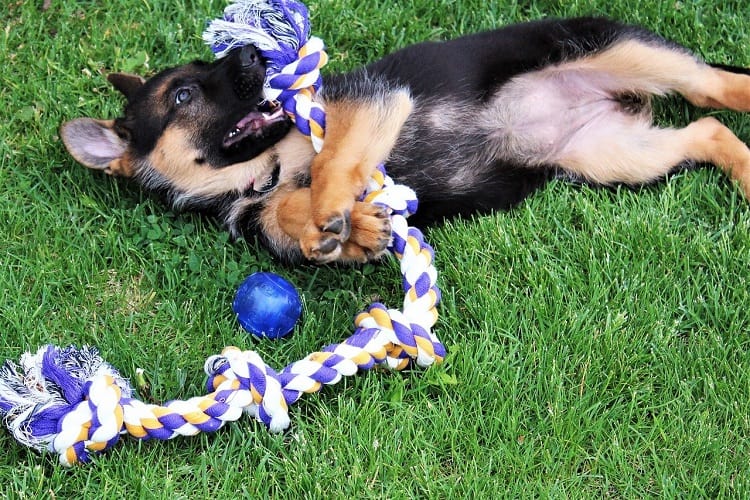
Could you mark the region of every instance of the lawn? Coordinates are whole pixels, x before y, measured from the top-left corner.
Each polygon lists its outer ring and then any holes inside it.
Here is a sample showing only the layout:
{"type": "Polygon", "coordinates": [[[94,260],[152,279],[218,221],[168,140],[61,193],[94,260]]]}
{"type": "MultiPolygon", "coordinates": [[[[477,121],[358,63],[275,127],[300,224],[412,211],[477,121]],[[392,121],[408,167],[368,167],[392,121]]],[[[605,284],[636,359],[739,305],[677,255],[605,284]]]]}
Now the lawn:
{"type": "MultiPolygon", "coordinates": [[[[125,439],[91,464],[64,470],[55,457],[28,451],[0,430],[0,483],[10,498],[179,498],[296,497],[300,498],[525,497],[747,497],[750,493],[750,320],[750,206],[736,187],[712,168],[676,174],[663,184],[639,190],[598,190],[556,182],[512,212],[449,223],[426,233],[435,250],[443,296],[436,332],[450,351],[445,363],[427,370],[366,372],[301,400],[291,408],[291,431],[276,436],[248,417],[210,435],[160,442],[125,439]]],[[[352,333],[352,317],[377,297],[395,307],[402,301],[395,263],[357,268],[282,266],[254,241],[233,243],[214,221],[171,212],[132,185],[82,168],[66,155],[56,131],[62,121],[80,116],[115,117],[123,103],[104,78],[112,70],[151,74],[160,68],[211,55],[199,38],[206,21],[220,14],[224,0],[23,1],[9,0],[0,15],[4,29],[0,36],[0,185],[0,359],[13,359],[44,344],[92,344],[127,377],[143,367],[157,401],[204,394],[203,360],[229,344],[258,351],[269,364],[279,368],[352,333]],[[232,318],[231,300],[241,279],[256,270],[274,271],[293,281],[304,297],[304,316],[291,337],[281,341],[254,341],[232,318]]],[[[447,38],[508,23],[550,16],[602,14],[647,26],[691,48],[712,62],[750,66],[750,31],[745,0],[714,2],[695,0],[494,1],[478,0],[309,0],[313,29],[329,46],[329,71],[346,70],[417,40],[447,38]]],[[[706,113],[671,97],[657,107],[660,123],[681,125],[706,113]]],[[[750,140],[750,119],[735,113],[711,112],[746,140],[750,140]]]]}

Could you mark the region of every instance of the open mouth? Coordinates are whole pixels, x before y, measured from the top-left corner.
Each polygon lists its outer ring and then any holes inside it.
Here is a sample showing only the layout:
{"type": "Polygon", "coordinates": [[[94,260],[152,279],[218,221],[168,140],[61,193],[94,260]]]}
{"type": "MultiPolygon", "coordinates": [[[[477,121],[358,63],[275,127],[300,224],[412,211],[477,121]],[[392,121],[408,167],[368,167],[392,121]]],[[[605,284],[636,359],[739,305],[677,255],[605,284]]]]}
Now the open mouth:
{"type": "Polygon", "coordinates": [[[268,107],[268,111],[255,110],[250,112],[237,122],[235,126],[225,135],[222,144],[223,148],[228,148],[236,144],[247,137],[256,137],[261,135],[266,128],[275,123],[287,120],[283,108],[277,103],[270,103],[263,106],[268,107]]]}

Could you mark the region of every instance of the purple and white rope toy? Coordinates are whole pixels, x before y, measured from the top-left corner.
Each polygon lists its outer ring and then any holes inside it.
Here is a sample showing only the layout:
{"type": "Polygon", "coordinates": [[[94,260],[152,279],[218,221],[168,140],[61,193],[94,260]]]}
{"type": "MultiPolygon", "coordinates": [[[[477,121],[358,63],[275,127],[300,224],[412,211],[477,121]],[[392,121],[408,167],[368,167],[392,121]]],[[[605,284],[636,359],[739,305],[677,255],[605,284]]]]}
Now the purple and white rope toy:
{"type": "MultiPolygon", "coordinates": [[[[129,382],[101,357],[97,349],[88,346],[60,348],[50,345],[40,347],[36,353],[24,353],[18,365],[8,359],[0,368],[0,415],[4,424],[17,441],[36,450],[56,453],[64,466],[90,461],[92,455],[114,446],[121,434],[127,433],[139,439],[166,439],[216,430],[248,413],[274,432],[280,432],[290,425],[288,407],[302,396],[338,382],[344,377],[381,365],[400,371],[413,363],[423,367],[442,362],[447,351],[431,330],[438,318],[436,307],[440,300],[433,252],[418,229],[409,226],[405,219],[417,209],[415,193],[405,186],[394,184],[381,166],[376,169],[365,190],[362,200],[386,206],[391,213],[392,241],[389,250],[399,259],[405,297],[402,310],[390,309],[377,302],[356,317],[354,334],[342,342],[330,345],[277,372],[266,364],[257,353],[227,346],[220,354],[209,357],[204,364],[209,394],[159,405],[145,403],[134,398],[129,382]]],[[[303,49],[310,44],[307,11],[301,3],[289,0],[239,0],[228,7],[223,19],[210,25],[204,37],[221,55],[239,45],[252,43],[271,61],[268,80],[284,74],[284,68],[308,66],[288,58],[292,46],[304,58],[311,53],[303,49]],[[248,28],[239,29],[242,20],[247,20],[248,28]]],[[[313,93],[319,83],[319,68],[293,80],[316,81],[309,87],[278,90],[269,83],[267,97],[284,101],[297,100],[292,94],[313,93]]],[[[308,127],[313,135],[320,125],[319,147],[322,143],[322,121],[308,127]]]]}

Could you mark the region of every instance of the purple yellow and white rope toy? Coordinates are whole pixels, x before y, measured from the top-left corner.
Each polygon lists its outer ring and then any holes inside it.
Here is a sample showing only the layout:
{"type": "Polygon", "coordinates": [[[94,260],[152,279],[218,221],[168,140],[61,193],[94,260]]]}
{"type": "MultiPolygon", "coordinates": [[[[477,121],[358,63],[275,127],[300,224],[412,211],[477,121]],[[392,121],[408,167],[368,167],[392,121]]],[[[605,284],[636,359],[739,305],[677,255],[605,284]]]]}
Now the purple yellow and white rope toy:
{"type": "MultiPolygon", "coordinates": [[[[440,299],[432,250],[418,229],[407,226],[406,218],[416,210],[417,201],[411,189],[393,183],[381,167],[375,172],[364,193],[364,201],[382,204],[390,208],[393,232],[390,250],[400,261],[405,300],[401,311],[376,303],[355,318],[355,334],[338,344],[332,344],[276,372],[254,352],[228,347],[205,361],[208,395],[156,405],[135,400],[129,382],[101,357],[97,349],[89,346],[60,348],[50,345],[22,355],[18,365],[8,359],[0,369],[0,415],[9,431],[19,442],[34,449],[56,453],[64,466],[90,461],[91,455],[111,448],[125,432],[139,439],[163,439],[215,431],[230,421],[238,420],[245,411],[276,433],[290,426],[288,407],[302,396],[379,364],[401,371],[413,362],[423,367],[442,362],[446,350],[431,330],[437,319],[436,307],[440,299]]],[[[327,60],[320,40],[310,36],[306,8],[294,0],[238,0],[225,9],[224,18],[211,23],[203,36],[220,58],[237,45],[254,44],[268,61],[266,98],[280,101],[302,131],[310,135],[317,152],[323,144],[324,110],[311,99],[320,82],[320,68],[327,60]]]]}

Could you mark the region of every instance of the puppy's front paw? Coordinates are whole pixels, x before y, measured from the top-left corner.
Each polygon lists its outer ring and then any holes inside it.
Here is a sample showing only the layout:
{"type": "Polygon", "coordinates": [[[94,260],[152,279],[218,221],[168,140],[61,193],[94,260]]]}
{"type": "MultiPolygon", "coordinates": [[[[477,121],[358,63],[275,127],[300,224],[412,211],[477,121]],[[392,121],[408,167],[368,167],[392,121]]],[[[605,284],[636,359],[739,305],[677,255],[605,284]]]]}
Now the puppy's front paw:
{"type": "Polygon", "coordinates": [[[335,213],[326,218],[324,223],[320,226],[320,231],[323,233],[329,233],[335,236],[339,241],[343,242],[347,240],[351,233],[351,215],[349,210],[343,210],[345,211],[335,213]]]}
{"type": "Polygon", "coordinates": [[[341,254],[343,243],[337,234],[329,232],[321,232],[314,224],[309,224],[302,239],[300,241],[300,246],[303,253],[307,259],[320,264],[329,263],[337,260],[341,254]]]}
{"type": "Polygon", "coordinates": [[[306,258],[317,263],[328,263],[337,260],[341,254],[343,246],[350,236],[351,232],[351,215],[348,210],[333,215],[325,219],[324,224],[309,223],[304,230],[304,234],[300,242],[301,248],[306,258]]]}
{"type": "Polygon", "coordinates": [[[359,262],[364,262],[378,259],[384,255],[391,240],[391,223],[388,211],[384,207],[367,203],[357,203],[352,214],[352,233],[344,248],[344,256],[359,262]]]}
{"type": "Polygon", "coordinates": [[[321,231],[315,223],[309,223],[300,242],[301,249],[306,258],[317,263],[341,262],[346,263],[362,263],[380,258],[385,254],[391,237],[390,219],[386,209],[367,203],[356,203],[351,213],[347,212],[340,218],[330,218],[330,223],[323,226],[326,231],[321,231]]]}

